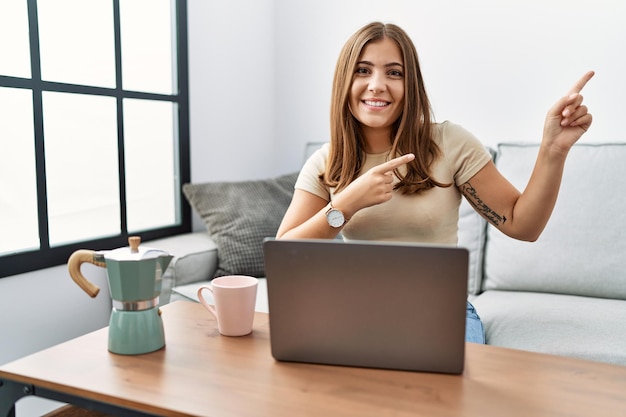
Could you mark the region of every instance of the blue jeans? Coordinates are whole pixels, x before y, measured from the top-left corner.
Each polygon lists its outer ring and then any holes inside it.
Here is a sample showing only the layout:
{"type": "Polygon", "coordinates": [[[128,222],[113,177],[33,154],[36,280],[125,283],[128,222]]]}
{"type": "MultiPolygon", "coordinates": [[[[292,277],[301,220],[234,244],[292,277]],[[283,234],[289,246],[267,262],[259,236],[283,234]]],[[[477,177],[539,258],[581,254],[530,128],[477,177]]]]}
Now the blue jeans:
{"type": "Polygon", "coordinates": [[[485,344],[485,337],[483,325],[473,305],[467,300],[466,315],[466,333],[465,338],[466,342],[470,342],[482,344],[485,344]]]}

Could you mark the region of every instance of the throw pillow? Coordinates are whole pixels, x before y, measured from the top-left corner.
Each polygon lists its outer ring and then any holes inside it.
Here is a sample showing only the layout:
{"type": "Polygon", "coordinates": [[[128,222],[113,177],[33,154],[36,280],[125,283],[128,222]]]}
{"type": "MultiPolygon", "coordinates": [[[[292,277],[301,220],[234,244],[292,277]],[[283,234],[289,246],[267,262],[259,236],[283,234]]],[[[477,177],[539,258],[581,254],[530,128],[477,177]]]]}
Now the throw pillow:
{"type": "Polygon", "coordinates": [[[183,193],[193,208],[205,222],[208,232],[217,245],[218,255],[218,266],[214,277],[226,275],[248,275],[258,277],[264,277],[263,240],[268,237],[274,237],[284,214],[291,200],[298,173],[293,173],[270,179],[233,182],[219,182],[183,185],[183,193]]]}

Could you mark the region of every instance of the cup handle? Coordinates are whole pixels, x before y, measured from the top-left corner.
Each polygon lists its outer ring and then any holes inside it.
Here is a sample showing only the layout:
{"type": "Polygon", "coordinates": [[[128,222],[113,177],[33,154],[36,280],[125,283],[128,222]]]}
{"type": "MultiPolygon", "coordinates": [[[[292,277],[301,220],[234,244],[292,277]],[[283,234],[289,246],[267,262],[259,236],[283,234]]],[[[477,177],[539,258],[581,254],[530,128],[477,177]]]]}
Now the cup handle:
{"type": "Polygon", "coordinates": [[[197,291],[197,296],[201,304],[214,316],[217,321],[218,317],[217,312],[214,307],[207,302],[204,298],[202,294],[203,290],[207,290],[213,293],[212,287],[209,285],[204,285],[206,286],[201,286],[197,291]]]}

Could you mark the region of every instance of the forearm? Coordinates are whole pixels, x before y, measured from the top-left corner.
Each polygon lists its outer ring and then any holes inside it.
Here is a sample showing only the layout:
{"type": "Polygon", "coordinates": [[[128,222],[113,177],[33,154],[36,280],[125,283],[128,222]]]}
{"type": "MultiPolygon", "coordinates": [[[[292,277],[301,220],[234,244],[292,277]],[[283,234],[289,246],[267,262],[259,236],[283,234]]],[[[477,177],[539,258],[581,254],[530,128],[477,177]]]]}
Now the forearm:
{"type": "Polygon", "coordinates": [[[276,238],[281,239],[332,239],[336,237],[342,228],[334,228],[329,225],[325,214],[329,207],[329,202],[325,199],[308,192],[296,188],[292,201],[285,214],[276,234],[276,238]]]}
{"type": "Polygon", "coordinates": [[[326,218],[326,212],[328,208],[328,204],[307,220],[297,226],[290,228],[285,227],[281,224],[276,237],[279,239],[335,239],[343,227],[335,228],[330,226],[326,218]]]}
{"type": "Polygon", "coordinates": [[[560,187],[566,158],[565,154],[551,152],[542,145],[539,152],[536,163],[530,178],[528,184],[515,203],[511,217],[510,230],[506,233],[518,239],[530,241],[535,241],[541,234],[548,222],[556,203],[560,187]]]}
{"type": "Polygon", "coordinates": [[[514,205],[511,226],[516,238],[533,241],[537,239],[545,227],[551,215],[557,199],[562,178],[565,161],[570,149],[589,128],[593,118],[584,104],[580,93],[582,89],[595,73],[589,70],[570,90],[567,95],[558,100],[548,112],[544,126],[542,143],[532,175],[526,188],[514,205]]]}

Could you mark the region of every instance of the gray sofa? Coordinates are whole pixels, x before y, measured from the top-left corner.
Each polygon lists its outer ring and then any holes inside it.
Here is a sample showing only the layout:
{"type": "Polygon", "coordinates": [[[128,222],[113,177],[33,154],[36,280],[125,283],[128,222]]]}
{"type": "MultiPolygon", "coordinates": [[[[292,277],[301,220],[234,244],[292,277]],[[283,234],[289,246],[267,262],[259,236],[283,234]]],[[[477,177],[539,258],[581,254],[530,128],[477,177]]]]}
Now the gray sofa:
{"type": "MultiPolygon", "coordinates": [[[[488,224],[463,201],[459,222],[459,245],[470,250],[468,297],[474,304],[485,325],[487,344],[626,365],[626,240],[622,237],[626,229],[626,168],[626,143],[620,144],[578,144],[571,150],[566,166],[560,194],[550,222],[539,239],[531,244],[510,239],[488,224]]],[[[152,246],[169,251],[176,256],[164,278],[162,303],[188,298],[194,299],[196,289],[215,276],[231,273],[263,276],[261,245],[263,237],[273,235],[289,201],[296,173],[275,179],[241,182],[185,185],[185,196],[207,224],[207,232],[199,232],[148,242],[152,246]]],[[[520,191],[528,181],[538,150],[535,144],[501,144],[494,150],[496,166],[520,191]]],[[[257,310],[267,311],[265,287],[261,284],[257,310]]]]}

